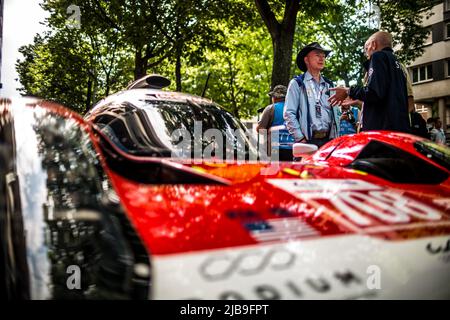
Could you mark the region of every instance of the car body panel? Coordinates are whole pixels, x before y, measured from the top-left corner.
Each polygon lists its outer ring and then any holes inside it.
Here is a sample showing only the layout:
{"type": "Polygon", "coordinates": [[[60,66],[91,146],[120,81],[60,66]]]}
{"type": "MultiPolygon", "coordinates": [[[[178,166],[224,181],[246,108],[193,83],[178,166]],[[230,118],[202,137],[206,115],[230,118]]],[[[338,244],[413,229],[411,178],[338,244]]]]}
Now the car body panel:
{"type": "MultiPolygon", "coordinates": [[[[441,188],[431,187],[420,192],[411,192],[405,188],[384,187],[374,183],[377,179],[361,179],[361,174],[342,168],[317,167],[305,169],[304,165],[286,165],[279,172],[270,176],[256,176],[244,182],[238,182],[228,186],[207,186],[185,185],[149,186],[135,183],[113,173],[111,175],[117,191],[153,254],[167,254],[256,244],[264,242],[285,241],[300,238],[317,238],[336,235],[360,233],[392,240],[424,237],[436,234],[440,235],[450,233],[450,212],[442,199],[450,199],[450,191],[441,188]],[[262,237],[264,227],[271,229],[271,223],[280,228],[280,224],[288,225],[286,229],[277,235],[262,237]],[[298,178],[284,172],[289,171],[308,172],[309,179],[298,178]],[[356,208],[352,201],[368,202],[356,208]],[[303,228],[308,229],[307,233],[300,232],[303,228]]],[[[257,171],[262,167],[255,164],[257,171]]]]}
{"type": "Polygon", "coordinates": [[[8,272],[0,277],[2,294],[8,298],[37,299],[140,299],[149,297],[149,259],[146,250],[135,233],[122,208],[103,168],[100,153],[95,144],[91,127],[79,116],[56,104],[35,99],[14,99],[0,101],[0,122],[2,126],[0,151],[3,151],[4,128],[13,132],[12,156],[7,162],[8,172],[1,172],[2,190],[0,194],[0,223],[2,248],[9,248],[6,252],[0,249],[0,263],[8,264],[8,272]],[[147,270],[147,274],[136,275],[133,271],[136,265],[147,270]],[[10,124],[4,127],[5,121],[10,124]]]}
{"type": "Polygon", "coordinates": [[[85,119],[97,125],[116,145],[129,154],[154,157],[205,158],[237,159],[241,158],[258,160],[256,140],[241,122],[215,103],[207,99],[182,93],[148,89],[134,89],[115,94],[101,101],[86,114],[85,119]]]}
{"type": "MultiPolygon", "coordinates": [[[[419,158],[436,166],[436,164],[431,161],[425,156],[421,154],[413,147],[413,143],[419,141],[427,141],[424,138],[408,134],[396,132],[384,131],[370,131],[355,135],[346,135],[335,139],[323,146],[320,151],[302,160],[305,163],[322,163],[331,166],[339,166],[343,167],[347,166],[356,159],[358,155],[361,151],[370,141],[374,140],[391,144],[419,158]]],[[[437,166],[445,170],[445,169],[438,165],[437,166]]]]}
{"type": "Polygon", "coordinates": [[[358,235],[346,235],[305,241],[301,239],[288,242],[186,253],[154,257],[153,264],[155,277],[154,294],[155,299],[238,299],[262,300],[281,299],[448,299],[450,294],[449,280],[448,254],[444,253],[450,242],[448,235],[398,241],[387,241],[377,238],[358,235]]]}
{"type": "MultiPolygon", "coordinates": [[[[106,149],[102,139],[107,139],[101,132],[75,114],[55,104],[41,102],[38,106],[46,111],[50,120],[55,116],[73,121],[85,132],[95,151],[96,156],[111,184],[129,222],[151,259],[151,297],[159,299],[234,299],[399,298],[450,298],[450,192],[448,178],[438,184],[400,184],[348,167],[371,139],[378,139],[400,148],[423,160],[428,160],[416,151],[412,145],[418,138],[385,133],[365,134],[335,140],[301,163],[214,162],[164,158],[152,158],[129,155],[117,148],[106,149]],[[142,163],[162,166],[166,171],[194,179],[183,183],[159,182],[144,183],[137,177],[132,177],[126,173],[142,163]],[[120,158],[124,170],[118,171],[107,160],[112,157],[120,158]]],[[[21,103],[22,108],[34,108],[36,103],[21,103]]],[[[22,175],[21,182],[24,186],[33,182],[22,175]]],[[[28,191],[25,201],[25,207],[32,197],[28,191]]],[[[26,159],[26,150],[22,148],[19,153],[26,159]]],[[[43,294],[31,296],[45,298],[52,296],[43,294]]],[[[61,191],[61,183],[54,186],[61,191]]],[[[431,165],[439,166],[431,161],[426,161],[431,165]]],[[[117,214],[110,211],[111,218],[117,214]]],[[[438,167],[447,173],[447,169],[438,167]]]]}
{"type": "Polygon", "coordinates": [[[304,158],[301,163],[273,163],[200,160],[162,159],[196,171],[198,175],[208,178],[215,176],[227,182],[219,185],[141,183],[116,172],[110,172],[111,179],[130,216],[152,256],[155,278],[153,296],[159,299],[250,299],[345,298],[449,298],[450,288],[442,284],[450,280],[448,251],[450,253],[450,187],[447,169],[432,161],[415,149],[413,143],[422,139],[410,135],[388,132],[370,132],[335,139],[318,150],[314,155],[304,158]],[[350,167],[370,141],[378,141],[398,148],[443,171],[448,177],[438,183],[399,183],[350,167]],[[371,283],[370,275],[382,272],[383,283],[371,283]]]}

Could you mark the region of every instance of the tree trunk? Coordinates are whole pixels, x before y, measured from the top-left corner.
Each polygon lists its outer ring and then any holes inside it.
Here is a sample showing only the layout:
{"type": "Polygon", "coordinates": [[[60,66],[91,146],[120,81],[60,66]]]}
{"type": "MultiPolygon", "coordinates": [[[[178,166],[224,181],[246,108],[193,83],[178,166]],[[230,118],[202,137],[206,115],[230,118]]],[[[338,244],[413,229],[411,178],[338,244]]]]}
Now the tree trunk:
{"type": "Polygon", "coordinates": [[[111,84],[110,83],[110,72],[109,72],[107,73],[106,74],[106,81],[105,81],[106,83],[105,96],[109,96],[110,88],[111,84]]]}
{"type": "Polygon", "coordinates": [[[291,76],[290,72],[291,72],[292,57],[293,45],[294,33],[288,33],[284,31],[280,27],[281,31],[277,32],[275,36],[272,40],[273,46],[273,64],[271,82],[271,88],[275,88],[273,87],[280,84],[287,86],[289,82],[291,76]]]}
{"type": "Polygon", "coordinates": [[[89,111],[91,107],[92,95],[92,88],[93,82],[91,76],[88,77],[87,90],[86,103],[85,112],[89,111]]]}
{"type": "Polygon", "coordinates": [[[181,60],[182,50],[182,46],[181,44],[177,44],[176,51],[176,63],[175,67],[176,85],[176,91],[180,92],[182,91],[181,72],[181,60]]]}
{"type": "Polygon", "coordinates": [[[269,4],[268,0],[255,0],[256,6],[271,36],[272,40],[274,57],[273,62],[271,85],[272,89],[277,84],[287,85],[289,81],[292,62],[293,41],[294,37],[297,14],[299,10],[299,0],[285,0],[285,8],[282,22],[280,23],[277,19],[269,4]]]}
{"type": "Polygon", "coordinates": [[[147,62],[142,56],[142,50],[140,49],[136,49],[135,56],[135,61],[134,76],[134,80],[137,80],[141,78],[146,75],[147,70],[146,69],[147,62]]]}

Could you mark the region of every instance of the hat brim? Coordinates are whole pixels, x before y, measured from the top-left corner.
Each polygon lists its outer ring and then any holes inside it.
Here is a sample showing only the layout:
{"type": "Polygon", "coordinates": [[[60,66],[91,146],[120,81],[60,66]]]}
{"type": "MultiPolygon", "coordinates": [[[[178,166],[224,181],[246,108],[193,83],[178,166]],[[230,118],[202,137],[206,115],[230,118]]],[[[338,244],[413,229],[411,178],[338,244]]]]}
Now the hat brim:
{"type": "Polygon", "coordinates": [[[271,92],[270,92],[267,94],[271,97],[278,98],[284,98],[287,96],[284,94],[277,93],[271,92]]]}
{"type": "Polygon", "coordinates": [[[307,67],[304,61],[304,59],[308,53],[314,50],[318,50],[324,52],[326,57],[328,56],[331,51],[331,50],[320,49],[312,47],[305,47],[299,52],[296,59],[296,63],[298,67],[301,71],[305,72],[307,71],[307,67]]]}

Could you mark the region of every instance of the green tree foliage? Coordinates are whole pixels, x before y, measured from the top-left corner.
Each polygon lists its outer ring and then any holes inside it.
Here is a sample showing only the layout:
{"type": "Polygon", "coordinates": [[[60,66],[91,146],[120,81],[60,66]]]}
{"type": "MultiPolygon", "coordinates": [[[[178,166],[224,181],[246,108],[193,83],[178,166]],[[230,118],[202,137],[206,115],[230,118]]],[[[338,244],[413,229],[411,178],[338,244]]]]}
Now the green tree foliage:
{"type": "Polygon", "coordinates": [[[301,19],[305,22],[297,27],[296,34],[302,36],[296,38],[295,45],[297,48],[297,52],[305,45],[313,41],[317,41],[326,47],[333,50],[327,60],[327,65],[324,72],[330,79],[337,80],[343,80],[347,87],[353,81],[360,82],[363,74],[362,69],[362,64],[365,60],[363,49],[364,44],[368,37],[377,30],[370,27],[368,21],[369,15],[365,13],[364,9],[365,3],[360,1],[347,0],[333,10],[322,14],[318,18],[304,17],[301,19]]]}
{"type": "Polygon", "coordinates": [[[270,77],[272,69],[271,46],[271,41],[262,28],[250,29],[252,28],[230,29],[225,24],[221,25],[226,41],[224,50],[207,50],[205,54],[206,58],[204,63],[200,66],[194,66],[187,69],[185,86],[187,91],[199,95],[203,93],[207,80],[209,80],[205,95],[223,106],[236,116],[243,118],[249,118],[256,114],[256,110],[268,104],[268,94],[270,87],[270,77]]]}
{"type": "Polygon", "coordinates": [[[103,97],[122,88],[133,79],[130,75],[131,68],[129,58],[126,52],[121,52],[105,40],[101,34],[94,37],[83,37],[78,32],[66,28],[55,32],[48,32],[43,36],[37,35],[32,44],[22,47],[18,50],[24,55],[24,59],[17,62],[16,66],[22,85],[21,94],[36,96],[59,102],[70,107],[78,112],[83,113],[94,103],[103,97]]]}
{"type": "MultiPolygon", "coordinates": [[[[362,64],[366,59],[363,52],[363,47],[365,42],[371,34],[377,31],[376,19],[374,9],[375,5],[379,6],[381,15],[381,29],[391,32],[394,40],[394,47],[401,48],[396,52],[404,63],[409,63],[423,53],[423,44],[427,36],[427,30],[420,26],[424,17],[430,16],[431,9],[437,1],[420,1],[416,0],[392,1],[347,0],[341,2],[339,6],[316,17],[299,13],[299,21],[304,21],[296,27],[296,38],[294,44],[297,52],[306,44],[316,40],[333,50],[329,57],[325,71],[326,75],[334,80],[343,80],[347,86],[352,82],[361,83],[364,72],[362,64]]],[[[300,71],[294,66],[294,74],[300,71]]]]}
{"type": "MultiPolygon", "coordinates": [[[[273,87],[279,84],[287,85],[289,81],[291,68],[294,38],[298,16],[302,15],[305,17],[319,17],[321,14],[332,11],[337,5],[335,0],[306,0],[302,1],[298,0],[276,1],[262,0],[255,0],[255,4],[267,28],[272,39],[273,51],[273,65],[276,66],[272,71],[271,86],[273,87]]],[[[305,20],[300,20],[299,24],[304,26],[305,20]]],[[[312,19],[306,19],[307,22],[312,19]]]]}
{"type": "Polygon", "coordinates": [[[160,64],[171,53],[171,45],[158,26],[165,24],[170,17],[170,6],[167,5],[167,1],[151,0],[45,0],[42,7],[51,13],[47,24],[52,28],[59,28],[67,22],[67,9],[72,5],[78,6],[81,14],[81,27],[78,31],[84,35],[95,35],[100,34],[104,35],[108,42],[113,41],[117,42],[121,50],[127,51],[134,59],[134,80],[146,75],[148,69],[160,64]]]}
{"type": "Polygon", "coordinates": [[[281,1],[255,0],[256,6],[271,36],[273,44],[273,65],[278,67],[273,68],[271,85],[286,84],[293,69],[290,62],[294,61],[292,53],[295,43],[305,45],[311,40],[329,43],[329,47],[334,51],[329,60],[327,71],[335,77],[344,80],[347,84],[352,80],[361,79],[361,71],[360,64],[364,59],[362,49],[364,42],[371,33],[375,31],[368,22],[371,17],[366,8],[376,4],[381,10],[381,28],[392,33],[394,37],[394,45],[400,45],[399,56],[404,63],[410,62],[422,54],[424,41],[427,36],[427,30],[420,26],[424,15],[429,17],[431,8],[439,1],[415,0],[392,1],[388,0],[357,0],[325,1],[291,0],[281,1]],[[296,33],[294,38],[294,28],[296,33]]]}
{"type": "Polygon", "coordinates": [[[48,0],[42,3],[44,9],[50,12],[50,16],[46,22],[49,31],[42,36],[37,35],[33,43],[20,49],[25,58],[15,64],[22,84],[21,93],[27,95],[33,95],[60,102],[81,113],[85,112],[94,103],[103,97],[122,88],[132,80],[132,57],[128,51],[124,49],[120,38],[115,30],[101,30],[97,28],[94,22],[81,15],[81,28],[79,29],[69,23],[68,19],[69,15],[64,1],[48,0]]]}
{"type": "Polygon", "coordinates": [[[361,76],[361,62],[365,59],[362,50],[364,42],[374,30],[369,27],[367,8],[370,4],[378,4],[381,9],[382,27],[394,33],[395,43],[403,46],[400,55],[407,62],[419,55],[426,33],[419,27],[421,14],[429,12],[431,4],[423,0],[391,1],[377,0],[287,0],[263,0],[111,0],[44,0],[42,6],[51,14],[46,22],[49,32],[36,36],[33,43],[20,49],[24,58],[16,64],[22,86],[22,93],[59,101],[82,113],[98,100],[125,87],[130,82],[148,73],[160,73],[172,79],[171,89],[201,95],[208,80],[205,96],[221,104],[236,116],[248,118],[256,114],[256,110],[268,104],[267,91],[276,84],[287,84],[293,75],[300,72],[294,64],[296,53],[306,44],[316,40],[333,51],[328,60],[326,74],[332,80],[357,81],[361,76]],[[69,5],[78,5],[81,13],[81,27],[73,29],[67,23],[69,5]]]}
{"type": "MultiPolygon", "coordinates": [[[[170,55],[171,60],[175,65],[175,79],[177,91],[182,91],[182,58],[187,57],[193,63],[198,63],[203,62],[205,48],[211,48],[220,47],[223,42],[223,35],[221,30],[217,26],[217,12],[221,9],[218,5],[223,2],[200,0],[188,0],[184,1],[169,1],[166,21],[158,25],[159,30],[169,42],[173,49],[170,55]]],[[[154,21],[159,21],[156,17],[154,21]]]]}
{"type": "Polygon", "coordinates": [[[26,58],[17,64],[17,69],[23,88],[20,90],[27,95],[33,95],[60,102],[64,104],[72,106],[73,110],[83,111],[87,103],[87,91],[89,79],[89,71],[91,62],[88,56],[91,54],[79,38],[72,38],[70,39],[60,32],[51,37],[45,36],[36,36],[33,44],[21,48],[20,51],[26,58]]]}
{"type": "Polygon", "coordinates": [[[442,1],[430,0],[406,0],[402,1],[376,0],[373,2],[380,8],[381,20],[381,28],[390,32],[393,34],[394,46],[399,45],[400,47],[397,53],[401,61],[406,64],[411,62],[422,54],[424,49],[423,46],[424,42],[427,38],[429,30],[422,27],[423,17],[431,17],[431,11],[432,7],[442,1]]]}

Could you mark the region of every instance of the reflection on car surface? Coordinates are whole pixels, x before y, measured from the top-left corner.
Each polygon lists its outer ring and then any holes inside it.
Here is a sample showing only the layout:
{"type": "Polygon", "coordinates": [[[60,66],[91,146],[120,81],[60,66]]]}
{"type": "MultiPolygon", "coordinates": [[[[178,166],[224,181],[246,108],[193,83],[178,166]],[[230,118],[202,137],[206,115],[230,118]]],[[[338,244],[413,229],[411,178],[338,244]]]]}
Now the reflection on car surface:
{"type": "Polygon", "coordinates": [[[91,139],[91,131],[80,119],[73,116],[63,116],[61,110],[49,103],[42,103],[35,100],[26,100],[10,109],[10,100],[2,100],[0,104],[0,147],[11,146],[10,152],[0,152],[0,258],[0,298],[6,299],[112,299],[147,298],[149,293],[149,272],[136,274],[136,266],[149,270],[149,258],[147,252],[127,218],[112,186],[100,162],[98,152],[91,139]],[[69,282],[68,275],[73,275],[69,282]]]}
{"type": "Polygon", "coordinates": [[[256,147],[251,135],[243,124],[229,113],[210,100],[182,93],[169,92],[153,89],[133,89],[120,92],[107,98],[95,106],[84,118],[94,123],[118,146],[126,152],[135,155],[184,158],[214,158],[223,160],[228,159],[257,159],[256,147]]]}

